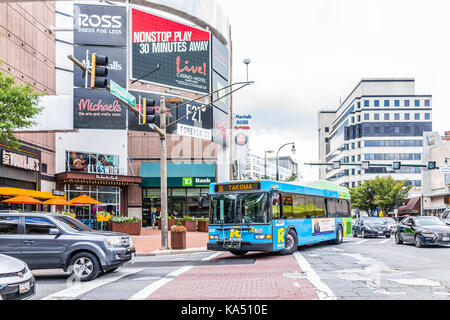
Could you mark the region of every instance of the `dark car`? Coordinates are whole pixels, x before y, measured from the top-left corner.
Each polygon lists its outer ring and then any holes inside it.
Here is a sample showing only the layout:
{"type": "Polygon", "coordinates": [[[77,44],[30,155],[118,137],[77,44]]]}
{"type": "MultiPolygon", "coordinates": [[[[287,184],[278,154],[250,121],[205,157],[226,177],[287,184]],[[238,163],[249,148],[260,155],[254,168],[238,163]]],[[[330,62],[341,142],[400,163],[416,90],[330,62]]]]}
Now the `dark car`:
{"type": "Polygon", "coordinates": [[[413,243],[418,247],[422,247],[426,245],[450,245],[450,226],[449,226],[439,218],[432,216],[419,216],[415,217],[407,217],[400,222],[395,233],[395,241],[397,244],[408,243],[413,243]]]}
{"type": "Polygon", "coordinates": [[[126,262],[134,258],[135,252],[130,236],[122,233],[95,231],[89,228],[76,219],[66,215],[42,213],[0,213],[0,254],[5,254],[21,260],[28,264],[30,269],[62,269],[71,273],[77,279],[81,281],[88,281],[97,277],[100,272],[115,270],[126,262]]]}
{"type": "Polygon", "coordinates": [[[355,238],[360,234],[363,238],[372,237],[384,236],[389,239],[391,235],[391,230],[389,225],[384,221],[380,218],[376,217],[368,217],[364,218],[359,218],[356,222],[352,227],[352,233],[355,238]]]}
{"type": "Polygon", "coordinates": [[[382,219],[390,229],[391,230],[391,234],[394,234],[397,229],[397,225],[398,223],[393,218],[389,217],[380,217],[380,219],[382,219]]]}
{"type": "Polygon", "coordinates": [[[447,209],[443,211],[440,215],[440,219],[444,221],[446,224],[450,225],[450,209],[447,209]]]}

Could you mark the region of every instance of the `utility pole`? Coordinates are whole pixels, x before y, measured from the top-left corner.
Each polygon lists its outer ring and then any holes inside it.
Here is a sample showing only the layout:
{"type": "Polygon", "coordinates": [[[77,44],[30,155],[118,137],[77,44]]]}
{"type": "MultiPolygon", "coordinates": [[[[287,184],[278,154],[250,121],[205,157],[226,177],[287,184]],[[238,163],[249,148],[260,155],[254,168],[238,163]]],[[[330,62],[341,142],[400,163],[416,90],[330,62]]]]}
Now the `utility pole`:
{"type": "Polygon", "coordinates": [[[161,95],[160,102],[160,124],[161,130],[163,134],[160,134],[161,150],[160,171],[160,175],[161,183],[160,181],[161,193],[161,245],[162,249],[168,249],[168,211],[167,182],[167,162],[166,139],[166,118],[165,97],[161,95]]]}

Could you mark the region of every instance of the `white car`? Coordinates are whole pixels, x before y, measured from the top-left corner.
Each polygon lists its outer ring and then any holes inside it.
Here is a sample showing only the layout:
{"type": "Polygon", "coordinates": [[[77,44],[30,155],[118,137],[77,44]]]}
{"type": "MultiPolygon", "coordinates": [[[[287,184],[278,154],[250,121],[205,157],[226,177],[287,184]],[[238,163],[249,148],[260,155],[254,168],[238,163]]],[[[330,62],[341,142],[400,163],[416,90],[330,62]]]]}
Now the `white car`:
{"type": "Polygon", "coordinates": [[[0,254],[0,300],[14,300],[27,299],[31,297],[35,294],[35,280],[33,275],[26,263],[18,259],[6,255],[0,254]]]}

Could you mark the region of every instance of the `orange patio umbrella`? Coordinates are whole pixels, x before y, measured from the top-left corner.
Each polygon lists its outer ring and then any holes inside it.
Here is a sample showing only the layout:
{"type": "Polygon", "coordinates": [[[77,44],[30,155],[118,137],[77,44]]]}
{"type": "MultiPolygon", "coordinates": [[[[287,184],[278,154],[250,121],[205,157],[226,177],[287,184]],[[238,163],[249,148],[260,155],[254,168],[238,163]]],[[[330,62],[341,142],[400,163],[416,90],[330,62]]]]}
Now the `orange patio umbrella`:
{"type": "Polygon", "coordinates": [[[42,204],[42,202],[41,201],[36,199],[29,196],[21,195],[8,199],[4,200],[1,202],[10,203],[22,204],[22,210],[24,210],[24,204],[42,204]]]}
{"type": "Polygon", "coordinates": [[[83,195],[77,197],[69,201],[69,205],[83,204],[88,205],[102,204],[102,202],[100,202],[88,196],[83,194],[83,195]]]}
{"type": "Polygon", "coordinates": [[[53,198],[52,198],[43,202],[43,204],[54,205],[70,205],[69,201],[68,201],[61,197],[55,197],[53,198]]]}

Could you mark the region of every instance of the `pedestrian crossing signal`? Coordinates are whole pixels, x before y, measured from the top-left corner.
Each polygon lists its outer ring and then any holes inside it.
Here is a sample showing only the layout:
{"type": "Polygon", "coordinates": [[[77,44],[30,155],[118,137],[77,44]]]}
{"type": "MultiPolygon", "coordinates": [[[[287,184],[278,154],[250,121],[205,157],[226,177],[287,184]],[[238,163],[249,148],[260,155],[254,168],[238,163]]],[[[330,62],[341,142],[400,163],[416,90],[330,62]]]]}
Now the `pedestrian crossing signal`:
{"type": "Polygon", "coordinates": [[[400,170],[401,168],[401,162],[393,162],[392,167],[393,170],[400,170]]]}
{"type": "Polygon", "coordinates": [[[428,170],[432,170],[436,169],[436,162],[434,161],[429,161],[427,167],[428,170]]]}

